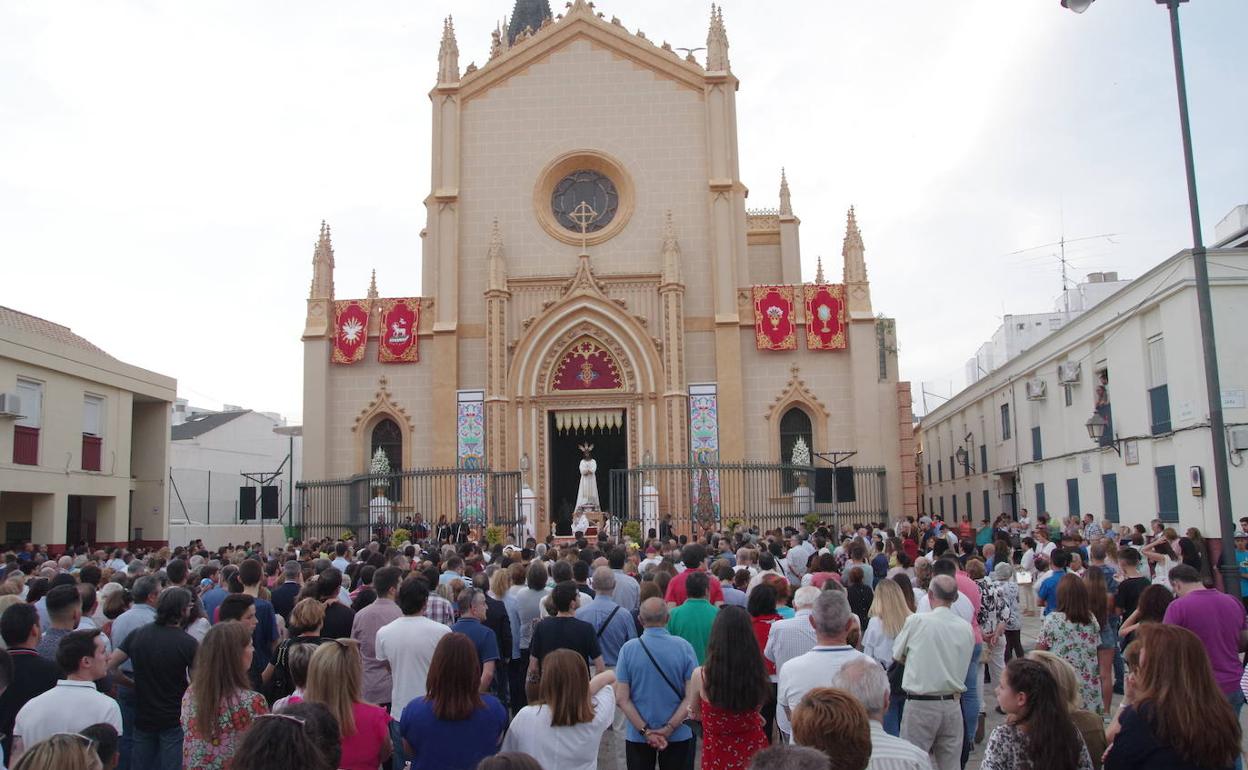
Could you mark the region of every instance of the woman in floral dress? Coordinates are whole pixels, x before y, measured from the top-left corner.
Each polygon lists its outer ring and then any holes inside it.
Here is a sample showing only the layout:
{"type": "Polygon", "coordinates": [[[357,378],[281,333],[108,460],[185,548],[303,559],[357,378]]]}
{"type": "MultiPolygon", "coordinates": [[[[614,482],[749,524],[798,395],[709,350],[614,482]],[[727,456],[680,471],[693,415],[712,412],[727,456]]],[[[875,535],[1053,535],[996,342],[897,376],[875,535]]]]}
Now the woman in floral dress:
{"type": "Polygon", "coordinates": [[[1100,638],[1100,628],[1091,608],[1090,596],[1084,581],[1075,575],[1067,574],[1059,581],[1057,592],[1057,610],[1045,617],[1035,648],[1051,651],[1072,665],[1076,672],[1085,709],[1099,715],[1103,714],[1097,651],[1100,638]]]}
{"type": "Polygon", "coordinates": [[[697,692],[692,711],[694,719],[701,719],[703,734],[702,770],[747,770],[754,754],[770,745],[759,710],[768,700],[769,685],[763,657],[754,638],[750,615],[743,607],[725,606],[717,614],[708,639],[706,663],[693,671],[691,680],[697,692]]]}
{"type": "Polygon", "coordinates": [[[253,657],[252,635],[241,622],[229,621],[215,624],[207,633],[196,654],[190,685],[182,700],[181,721],[185,736],[183,744],[183,762],[185,770],[222,770],[231,759],[242,735],[256,717],[267,712],[266,702],[262,695],[249,689],[248,671],[253,657]]]}

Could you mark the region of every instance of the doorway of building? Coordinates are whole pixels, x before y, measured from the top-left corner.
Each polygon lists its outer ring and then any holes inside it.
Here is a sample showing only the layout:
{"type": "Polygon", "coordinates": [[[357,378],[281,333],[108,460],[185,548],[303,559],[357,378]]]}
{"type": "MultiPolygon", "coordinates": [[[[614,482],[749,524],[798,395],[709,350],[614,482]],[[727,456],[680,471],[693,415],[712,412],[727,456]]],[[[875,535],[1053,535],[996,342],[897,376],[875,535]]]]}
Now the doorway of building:
{"type": "Polygon", "coordinates": [[[627,413],[623,409],[617,426],[588,428],[559,427],[555,412],[548,413],[548,451],[550,487],[548,491],[548,502],[551,522],[556,525],[556,531],[568,531],[572,522],[580,479],[579,466],[582,455],[577,446],[587,442],[594,446],[592,458],[597,461],[596,479],[601,507],[605,510],[609,505],[610,470],[628,468],[627,445],[627,413]]]}
{"type": "Polygon", "coordinates": [[[97,500],[93,497],[74,495],[69,495],[68,500],[67,523],[67,544],[74,545],[81,543],[94,543],[96,539],[97,512],[96,507],[97,500]]]}

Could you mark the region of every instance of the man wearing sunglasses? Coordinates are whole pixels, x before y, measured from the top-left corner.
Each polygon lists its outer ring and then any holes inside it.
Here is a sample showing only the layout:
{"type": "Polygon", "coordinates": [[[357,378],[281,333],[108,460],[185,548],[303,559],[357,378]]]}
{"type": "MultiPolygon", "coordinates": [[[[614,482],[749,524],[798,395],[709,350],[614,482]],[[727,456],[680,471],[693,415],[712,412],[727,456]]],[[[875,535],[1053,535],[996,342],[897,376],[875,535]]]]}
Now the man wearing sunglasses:
{"type": "Polygon", "coordinates": [[[57,647],[56,660],[66,678],[61,680],[50,690],[28,701],[17,714],[14,729],[14,747],[12,761],[16,761],[26,748],[58,733],[76,733],[96,723],[108,723],[121,733],[122,727],[121,711],[116,701],[96,689],[95,682],[107,675],[108,656],[103,635],[97,630],[72,631],[62,639],[57,647]]]}

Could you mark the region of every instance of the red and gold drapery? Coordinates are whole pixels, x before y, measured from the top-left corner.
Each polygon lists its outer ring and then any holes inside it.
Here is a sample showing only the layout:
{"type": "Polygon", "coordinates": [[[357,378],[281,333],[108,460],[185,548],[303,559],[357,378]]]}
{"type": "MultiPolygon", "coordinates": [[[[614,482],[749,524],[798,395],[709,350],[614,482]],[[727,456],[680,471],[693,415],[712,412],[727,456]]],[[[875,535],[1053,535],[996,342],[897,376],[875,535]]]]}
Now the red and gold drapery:
{"type": "Polygon", "coordinates": [[[413,363],[419,361],[417,334],[419,325],[420,303],[419,298],[389,298],[378,300],[380,317],[378,347],[378,361],[382,363],[413,363]]]}
{"type": "Polygon", "coordinates": [[[331,357],[331,362],[339,364],[352,364],[364,359],[368,333],[368,326],[371,304],[370,300],[339,300],[334,302],[334,334],[331,357]]]}
{"type": "Polygon", "coordinates": [[[839,284],[808,284],[803,286],[805,304],[807,348],[811,350],[838,350],[847,348],[847,341],[844,294],[844,286],[839,284]]]}
{"type": "Polygon", "coordinates": [[[789,350],[796,349],[796,324],[793,317],[794,293],[794,286],[753,286],[753,293],[756,339],[756,347],[761,350],[789,350]]]}

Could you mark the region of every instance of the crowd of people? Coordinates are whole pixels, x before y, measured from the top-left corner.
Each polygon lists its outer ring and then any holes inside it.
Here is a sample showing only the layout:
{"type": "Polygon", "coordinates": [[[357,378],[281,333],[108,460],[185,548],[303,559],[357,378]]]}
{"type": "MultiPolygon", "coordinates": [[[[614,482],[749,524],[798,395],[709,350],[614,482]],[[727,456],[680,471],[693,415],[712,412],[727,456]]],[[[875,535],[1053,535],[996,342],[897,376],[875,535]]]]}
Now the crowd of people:
{"type": "MultiPolygon", "coordinates": [[[[1213,769],[1241,766],[1239,717],[1248,683],[1241,657],[1248,640],[1244,603],[1215,589],[1211,553],[1196,529],[1181,535],[1161,525],[1115,528],[1087,517],[1054,522],[1024,513],[980,526],[930,517],[856,526],[733,531],[610,542],[606,537],[487,542],[468,527],[415,542],[293,540],[270,550],[251,543],[208,550],[201,544],[147,551],[77,549],[52,559],[31,545],[6,556],[0,587],[0,765],[22,770],[256,770],[287,765],[305,770],[624,769],[962,770],[973,754],[990,770],[1213,769]],[[1040,623],[1033,650],[1022,646],[1023,618],[1040,623]],[[985,736],[989,704],[1005,719],[985,736]]],[[[1238,541],[1240,563],[1248,562],[1247,518],[1238,541]]]]}

